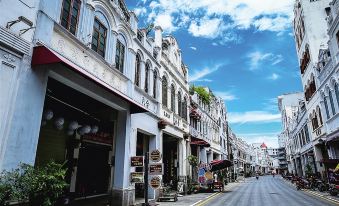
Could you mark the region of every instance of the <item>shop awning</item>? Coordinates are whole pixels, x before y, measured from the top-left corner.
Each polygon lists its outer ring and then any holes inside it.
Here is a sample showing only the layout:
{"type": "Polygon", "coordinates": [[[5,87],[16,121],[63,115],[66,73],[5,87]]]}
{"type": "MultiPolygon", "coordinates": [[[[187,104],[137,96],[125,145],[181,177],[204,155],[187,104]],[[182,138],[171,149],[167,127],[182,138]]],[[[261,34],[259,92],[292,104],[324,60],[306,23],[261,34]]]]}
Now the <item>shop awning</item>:
{"type": "Polygon", "coordinates": [[[231,161],[227,160],[214,160],[210,162],[211,167],[211,171],[215,171],[224,169],[233,165],[231,161]]]}
{"type": "Polygon", "coordinates": [[[123,94],[119,91],[107,85],[103,82],[96,78],[91,74],[86,71],[86,70],[64,57],[60,54],[45,46],[36,46],[38,47],[34,47],[33,52],[32,60],[31,64],[33,68],[40,65],[55,64],[62,64],[66,66],[68,68],[78,73],[88,79],[94,82],[100,86],[108,90],[122,99],[130,103],[131,114],[132,113],[137,113],[148,112],[148,110],[141,105],[130,98],[123,94]]]}
{"type": "Polygon", "coordinates": [[[195,145],[203,147],[210,147],[210,144],[206,141],[202,139],[191,137],[191,141],[190,143],[191,145],[195,145]]]}

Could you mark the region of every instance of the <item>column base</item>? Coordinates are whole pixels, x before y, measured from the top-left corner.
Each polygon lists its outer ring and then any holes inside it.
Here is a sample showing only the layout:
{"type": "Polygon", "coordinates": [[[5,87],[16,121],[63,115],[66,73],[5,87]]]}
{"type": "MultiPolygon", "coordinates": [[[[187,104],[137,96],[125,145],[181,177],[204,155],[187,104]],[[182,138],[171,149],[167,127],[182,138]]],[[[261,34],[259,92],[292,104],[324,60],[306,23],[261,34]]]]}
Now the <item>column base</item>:
{"type": "Polygon", "coordinates": [[[135,203],[135,189],[113,189],[112,192],[112,196],[111,205],[114,206],[127,206],[134,205],[135,203]]]}

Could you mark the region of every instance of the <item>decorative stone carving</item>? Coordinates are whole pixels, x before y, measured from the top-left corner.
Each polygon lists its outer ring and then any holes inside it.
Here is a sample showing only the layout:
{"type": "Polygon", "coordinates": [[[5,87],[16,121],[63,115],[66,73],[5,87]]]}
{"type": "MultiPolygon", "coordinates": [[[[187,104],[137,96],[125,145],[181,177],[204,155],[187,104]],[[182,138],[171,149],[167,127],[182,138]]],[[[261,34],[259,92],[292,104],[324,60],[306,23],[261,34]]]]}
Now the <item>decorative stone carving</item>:
{"type": "Polygon", "coordinates": [[[15,59],[13,55],[9,54],[4,54],[4,58],[9,62],[15,62],[15,59]]]}

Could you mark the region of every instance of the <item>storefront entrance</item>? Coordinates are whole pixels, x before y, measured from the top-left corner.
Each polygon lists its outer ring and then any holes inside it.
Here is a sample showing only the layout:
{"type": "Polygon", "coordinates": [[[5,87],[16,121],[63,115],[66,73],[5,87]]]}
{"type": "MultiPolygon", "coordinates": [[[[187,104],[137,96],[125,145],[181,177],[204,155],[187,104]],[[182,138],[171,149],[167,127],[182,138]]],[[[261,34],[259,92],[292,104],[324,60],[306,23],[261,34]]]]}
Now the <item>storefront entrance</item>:
{"type": "Polygon", "coordinates": [[[178,164],[178,142],[177,138],[171,136],[166,134],[163,134],[163,159],[164,169],[163,182],[165,186],[170,186],[171,188],[176,190],[177,186],[179,165],[178,164]]]}
{"type": "MultiPolygon", "coordinates": [[[[150,136],[149,136],[138,131],[137,134],[137,139],[136,152],[136,156],[144,156],[146,152],[150,151],[149,150],[149,146],[150,136]]],[[[135,183],[135,197],[138,198],[144,198],[145,196],[145,190],[144,183],[135,183]]],[[[144,168],[142,167],[136,167],[136,172],[144,172],[144,168]]]]}
{"type": "Polygon", "coordinates": [[[77,167],[78,170],[76,184],[76,189],[78,196],[82,197],[97,194],[102,194],[107,192],[109,184],[108,180],[110,175],[110,168],[108,163],[109,159],[109,153],[111,149],[109,146],[102,145],[98,144],[88,143],[83,143],[80,149],[78,166],[77,167]]]}
{"type": "Polygon", "coordinates": [[[69,192],[75,198],[79,198],[93,196],[101,194],[106,194],[109,188],[112,184],[114,167],[113,162],[115,127],[117,119],[117,111],[110,107],[72,88],[67,86],[56,80],[50,78],[48,81],[45,99],[43,116],[40,130],[39,141],[37,149],[35,165],[39,166],[43,165],[52,160],[65,165],[68,169],[67,175],[66,179],[69,185],[69,192]]]}

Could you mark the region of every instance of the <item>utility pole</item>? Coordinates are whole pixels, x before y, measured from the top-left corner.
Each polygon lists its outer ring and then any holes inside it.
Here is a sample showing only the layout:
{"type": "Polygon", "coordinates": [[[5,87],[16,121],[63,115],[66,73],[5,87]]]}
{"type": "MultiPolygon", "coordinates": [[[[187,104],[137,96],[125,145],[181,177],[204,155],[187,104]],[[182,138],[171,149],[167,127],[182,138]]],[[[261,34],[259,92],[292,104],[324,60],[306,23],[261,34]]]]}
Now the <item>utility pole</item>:
{"type": "Polygon", "coordinates": [[[144,166],[144,189],[145,203],[142,205],[149,206],[148,195],[148,177],[149,161],[149,152],[147,152],[145,153],[144,166]]]}

